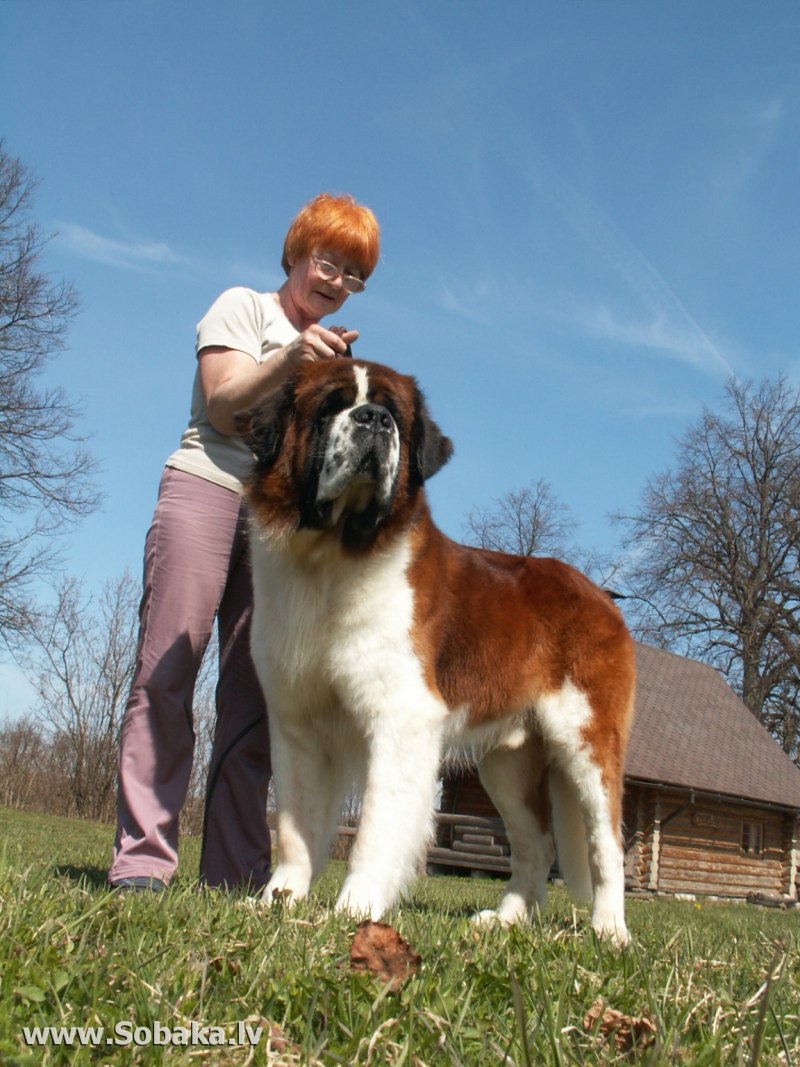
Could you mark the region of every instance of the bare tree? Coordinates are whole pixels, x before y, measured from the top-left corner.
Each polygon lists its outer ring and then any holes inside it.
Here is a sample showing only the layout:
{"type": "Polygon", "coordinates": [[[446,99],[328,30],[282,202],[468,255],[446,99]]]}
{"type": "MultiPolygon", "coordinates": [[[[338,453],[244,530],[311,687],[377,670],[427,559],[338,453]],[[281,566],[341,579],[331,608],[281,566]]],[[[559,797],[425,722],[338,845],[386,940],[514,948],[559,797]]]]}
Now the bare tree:
{"type": "Polygon", "coordinates": [[[92,511],[99,501],[91,483],[95,464],[73,429],[79,414],[62,389],[42,386],[36,381],[55,354],[64,348],[67,328],[77,309],[77,296],[71,284],[55,281],[38,270],[47,240],[30,216],[36,183],[21,161],[9,155],[0,140],[0,637],[7,643],[26,631],[32,616],[29,588],[32,578],[51,568],[55,560],[55,538],[70,523],[92,511]]]}
{"type": "Polygon", "coordinates": [[[638,514],[620,517],[627,525],[627,583],[638,634],[707,661],[720,669],[753,713],[773,731],[787,752],[797,755],[800,738],[800,412],[800,392],[781,378],[757,386],[729,381],[721,414],[706,410],[679,442],[675,467],[652,478],[646,486],[638,514]]]}
{"type": "Polygon", "coordinates": [[[481,548],[527,556],[545,553],[568,556],[567,540],[578,524],[568,506],[558,501],[552,488],[546,480],[540,479],[521,489],[509,492],[494,501],[490,508],[475,507],[470,513],[464,527],[464,535],[468,542],[481,548]]]}
{"type": "Polygon", "coordinates": [[[139,586],[126,571],[118,581],[106,583],[97,601],[82,594],[76,579],[62,580],[54,607],[44,610],[34,626],[25,661],[39,695],[41,720],[48,730],[55,765],[60,769],[67,795],[56,805],[67,814],[96,819],[112,819],[115,805],[119,731],[135,665],[138,619],[139,586]]]}
{"type": "MultiPolygon", "coordinates": [[[[55,604],[39,613],[32,627],[30,641],[18,654],[37,690],[39,701],[32,723],[13,723],[0,732],[0,803],[86,818],[113,820],[115,809],[119,734],[135,667],[137,649],[139,584],[126,572],[118,580],[106,583],[98,597],[82,593],[77,579],[62,579],[55,604]]],[[[207,779],[216,722],[215,697],[219,639],[214,631],[198,677],[193,699],[194,761],[181,821],[182,832],[190,835],[202,832],[207,779]]]]}
{"type": "Polygon", "coordinates": [[[48,757],[47,746],[40,730],[32,722],[18,721],[7,724],[0,732],[0,803],[5,807],[28,808],[40,800],[43,792],[45,769],[48,757]]]}

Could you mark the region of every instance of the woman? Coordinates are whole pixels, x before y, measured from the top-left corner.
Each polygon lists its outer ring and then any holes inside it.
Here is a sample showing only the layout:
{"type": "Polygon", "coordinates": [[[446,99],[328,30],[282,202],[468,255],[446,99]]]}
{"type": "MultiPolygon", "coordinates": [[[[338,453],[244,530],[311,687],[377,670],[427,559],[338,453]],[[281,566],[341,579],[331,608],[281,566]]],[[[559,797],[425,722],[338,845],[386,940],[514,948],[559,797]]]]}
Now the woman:
{"type": "Polygon", "coordinates": [[[118,822],[109,882],[120,889],[164,888],[177,868],[178,820],[188,785],[193,753],[192,701],[195,682],[216,615],[219,629],[219,681],[216,693],[217,720],[207,788],[200,875],[209,886],[245,885],[256,891],[268,882],[270,870],[270,838],[265,815],[270,766],[266,708],[248,651],[252,593],[241,485],[251,463],[250,452],[235,432],[234,415],[264,400],[299,363],[343,356],[358,331],[331,332],[319,320],[340,310],[350,294],[362,291],[379,255],[379,227],[371,211],[348,196],[319,195],[298,212],[285,238],[282,263],[287,280],[275,294],[236,288],[221,294],[197,327],[197,361],[190,420],[179,447],[166,461],[152,524],[147,537],[136,671],[122,726],[119,763],[118,822]]]}

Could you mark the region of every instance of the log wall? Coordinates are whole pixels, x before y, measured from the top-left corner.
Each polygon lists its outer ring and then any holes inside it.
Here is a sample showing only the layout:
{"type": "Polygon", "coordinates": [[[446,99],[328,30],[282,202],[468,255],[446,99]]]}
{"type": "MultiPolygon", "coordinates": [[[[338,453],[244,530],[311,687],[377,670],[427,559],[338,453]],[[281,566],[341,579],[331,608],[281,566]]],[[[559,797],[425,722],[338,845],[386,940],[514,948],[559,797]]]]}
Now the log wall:
{"type": "MultiPolygon", "coordinates": [[[[624,829],[626,888],[634,891],[710,895],[745,898],[751,892],[796,896],[798,892],[798,836],[794,813],[756,807],[732,800],[693,798],[686,792],[639,783],[627,783],[624,799],[624,829]]],[[[456,820],[447,820],[439,825],[436,847],[437,855],[455,847],[460,866],[507,868],[507,843],[492,822],[482,829],[483,836],[455,831],[456,820]],[[474,862],[469,864],[469,853],[474,850],[474,862]]],[[[496,821],[497,814],[474,771],[446,777],[443,787],[441,810],[453,816],[460,814],[496,821]]]]}
{"type": "Polygon", "coordinates": [[[701,797],[690,803],[687,793],[633,785],[626,794],[625,809],[627,856],[626,872],[630,888],[661,892],[745,897],[753,891],[783,895],[790,893],[792,814],[725,801],[707,800],[701,797]]]}

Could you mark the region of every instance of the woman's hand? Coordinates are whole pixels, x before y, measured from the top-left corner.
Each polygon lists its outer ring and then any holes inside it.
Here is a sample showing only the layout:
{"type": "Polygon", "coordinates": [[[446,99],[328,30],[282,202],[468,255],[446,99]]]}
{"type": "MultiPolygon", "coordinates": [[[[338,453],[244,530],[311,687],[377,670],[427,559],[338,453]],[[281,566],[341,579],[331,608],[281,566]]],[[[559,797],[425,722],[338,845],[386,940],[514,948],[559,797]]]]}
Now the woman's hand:
{"type": "Polygon", "coordinates": [[[358,330],[332,330],[315,323],[301,333],[296,339],[285,346],[286,360],[288,364],[297,365],[301,363],[332,359],[346,355],[348,346],[359,337],[358,330]]]}
{"type": "Polygon", "coordinates": [[[220,434],[231,435],[237,433],[234,419],[236,414],[258,404],[286,378],[287,374],[302,363],[338,358],[346,355],[348,345],[359,337],[358,330],[349,330],[338,333],[314,323],[284,347],[272,353],[264,362],[259,364],[249,355],[241,351],[213,346],[204,347],[199,354],[199,367],[200,381],[209,421],[220,434]]]}

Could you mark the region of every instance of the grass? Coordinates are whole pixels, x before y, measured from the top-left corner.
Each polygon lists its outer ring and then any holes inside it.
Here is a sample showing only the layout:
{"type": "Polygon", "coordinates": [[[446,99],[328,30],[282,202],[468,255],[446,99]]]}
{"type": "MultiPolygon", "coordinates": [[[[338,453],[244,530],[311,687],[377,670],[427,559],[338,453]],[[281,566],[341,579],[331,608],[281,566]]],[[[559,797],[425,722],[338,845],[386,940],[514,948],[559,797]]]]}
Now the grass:
{"type": "Polygon", "coordinates": [[[103,885],[113,832],[110,827],[0,810],[0,1064],[235,1064],[492,1065],[654,1064],[733,1065],[800,1064],[800,915],[725,904],[630,900],[627,913],[634,945],[622,953],[599,943],[562,891],[553,888],[547,914],[528,930],[474,929],[468,914],[493,904],[501,891],[498,882],[450,878],[421,879],[408,902],[386,918],[423,958],[422,966],[397,993],[389,993],[376,979],[349,971],[349,951],[355,925],[329,913],[344,867],[334,863],[309,901],[292,910],[255,910],[234,895],[199,889],[195,881],[197,842],[182,845],[181,874],[166,894],[115,895],[103,885]],[[587,1028],[583,1019],[600,997],[626,1027],[644,1016],[653,1022],[656,1038],[619,1049],[598,1022],[587,1028]],[[105,1027],[92,1043],[25,1045],[23,1027],[105,1027]],[[259,1042],[220,1046],[198,1042],[246,1037],[244,1024],[264,1027],[259,1042]],[[166,1044],[167,1033],[177,1042],[195,1037],[195,1044],[166,1044]]]}

